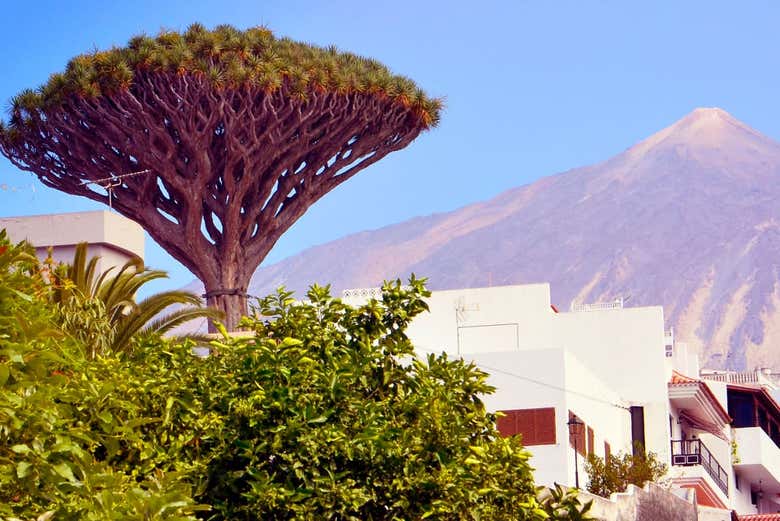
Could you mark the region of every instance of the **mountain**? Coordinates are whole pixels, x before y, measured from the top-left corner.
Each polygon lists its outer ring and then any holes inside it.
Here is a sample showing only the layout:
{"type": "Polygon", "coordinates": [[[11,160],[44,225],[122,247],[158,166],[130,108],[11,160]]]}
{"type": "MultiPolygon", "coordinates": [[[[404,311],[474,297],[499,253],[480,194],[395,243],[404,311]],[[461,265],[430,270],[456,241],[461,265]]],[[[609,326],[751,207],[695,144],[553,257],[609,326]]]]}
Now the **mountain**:
{"type": "Polygon", "coordinates": [[[717,108],[697,109],[677,122],[607,161],[545,178],[526,186],[514,188],[492,199],[446,213],[413,219],[377,230],[358,233],[311,249],[256,272],[249,293],[264,294],[283,284],[300,292],[312,282],[331,282],[335,290],[379,285],[382,280],[415,273],[429,278],[431,289],[483,286],[550,281],[553,301],[565,309],[572,302],[608,301],[618,297],[628,298],[628,306],[663,304],[668,326],[674,326],[677,338],[700,347],[705,366],[738,369],[780,364],[780,288],[777,283],[780,255],[780,144],[756,131],[717,108]]]}

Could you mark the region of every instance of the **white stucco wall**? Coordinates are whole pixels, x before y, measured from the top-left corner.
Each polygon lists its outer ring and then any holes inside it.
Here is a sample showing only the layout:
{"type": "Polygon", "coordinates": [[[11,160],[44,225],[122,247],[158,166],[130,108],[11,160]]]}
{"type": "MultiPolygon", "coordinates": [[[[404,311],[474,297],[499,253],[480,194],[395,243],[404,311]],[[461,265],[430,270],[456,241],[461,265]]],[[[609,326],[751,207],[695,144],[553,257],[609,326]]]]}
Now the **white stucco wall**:
{"type": "Polygon", "coordinates": [[[566,424],[568,417],[565,392],[565,364],[563,351],[551,349],[522,352],[499,352],[464,355],[465,359],[473,361],[479,367],[490,374],[488,382],[496,388],[496,393],[484,397],[486,407],[489,411],[555,407],[556,435],[556,444],[527,447],[532,454],[531,465],[536,468],[534,475],[537,484],[569,483],[569,465],[567,464],[568,428],[566,424]],[[494,369],[501,368],[501,372],[494,369]]]}
{"type": "Polygon", "coordinates": [[[434,291],[427,301],[431,311],[416,318],[408,329],[408,333],[418,348],[457,354],[503,350],[532,349],[555,347],[551,335],[551,318],[554,314],[550,306],[549,284],[534,284],[532,285],[434,291]]]}
{"type": "Polygon", "coordinates": [[[144,259],[144,233],[140,225],[118,214],[107,211],[89,211],[72,213],[0,218],[0,229],[6,229],[10,239],[14,242],[26,240],[35,246],[39,258],[44,259],[50,246],[53,250],[52,258],[59,262],[72,262],[76,244],[82,242],[89,243],[88,256],[101,256],[98,266],[100,272],[112,266],[120,266],[133,257],[144,259]]]}
{"type": "Polygon", "coordinates": [[[730,498],[732,508],[742,515],[758,513],[756,506],[751,501],[750,481],[745,477],[740,477],[740,488],[738,489],[733,485],[732,488],[730,498]]]}
{"type": "Polygon", "coordinates": [[[646,444],[647,449],[656,453],[663,462],[670,463],[670,453],[668,418],[669,412],[664,347],[664,333],[663,312],[661,307],[643,307],[627,309],[558,314],[554,316],[557,342],[577,357],[607,385],[633,405],[644,407],[646,444]]]}
{"type": "MultiPolygon", "coordinates": [[[[604,441],[609,442],[612,454],[630,452],[632,448],[630,414],[626,407],[626,401],[606,385],[601,377],[590,370],[572,353],[564,351],[565,367],[565,391],[566,407],[578,416],[594,433],[594,453],[601,457],[605,456],[604,441]]],[[[574,450],[569,447],[568,454],[569,484],[574,482],[573,468],[574,450]]],[[[587,486],[587,476],[584,471],[584,458],[577,457],[580,468],[580,484],[583,489],[587,486]]]]}
{"type": "Polygon", "coordinates": [[[716,398],[718,402],[723,408],[724,410],[728,411],[728,405],[727,382],[719,382],[711,380],[702,380],[712,392],[716,398]]]}
{"type": "MultiPolygon", "coordinates": [[[[536,468],[535,479],[538,484],[552,485],[556,483],[573,485],[575,481],[574,472],[574,450],[569,446],[568,411],[573,412],[594,430],[594,452],[603,458],[605,440],[609,443],[613,453],[631,450],[630,425],[630,415],[624,407],[622,398],[604,384],[602,380],[583,365],[576,357],[562,349],[535,350],[465,354],[460,356],[470,361],[489,374],[489,383],[497,388],[495,393],[484,397],[486,406],[490,411],[554,407],[556,417],[556,445],[535,445],[527,448],[534,455],[530,463],[536,468]]],[[[587,482],[584,466],[584,458],[579,457],[580,473],[580,484],[583,488],[587,482]]]]}
{"type": "Polygon", "coordinates": [[[698,516],[696,521],[731,521],[732,518],[730,510],[726,510],[703,506],[697,506],[697,512],[698,516]]]}

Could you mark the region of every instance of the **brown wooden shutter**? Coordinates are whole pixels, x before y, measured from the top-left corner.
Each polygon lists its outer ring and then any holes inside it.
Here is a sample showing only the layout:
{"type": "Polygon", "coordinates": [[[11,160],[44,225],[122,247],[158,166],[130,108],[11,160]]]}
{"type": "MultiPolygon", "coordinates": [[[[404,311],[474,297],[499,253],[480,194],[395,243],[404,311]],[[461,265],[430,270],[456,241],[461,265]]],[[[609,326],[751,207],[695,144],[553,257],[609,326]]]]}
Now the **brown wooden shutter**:
{"type": "Polygon", "coordinates": [[[587,443],[588,451],[587,449],[588,454],[590,454],[594,453],[594,432],[592,428],[588,426],[587,431],[587,443]]]}
{"type": "Polygon", "coordinates": [[[556,444],[555,408],[541,408],[535,409],[506,410],[501,411],[505,416],[497,420],[497,428],[502,436],[521,435],[521,440],[524,446],[556,444]]]}
{"type": "Polygon", "coordinates": [[[522,444],[528,446],[537,444],[536,435],[536,416],[533,409],[516,410],[517,426],[517,431],[521,436],[522,444]]]}
{"type": "Polygon", "coordinates": [[[611,456],[611,447],[609,443],[605,441],[604,444],[604,455],[605,461],[608,461],[610,456],[611,456]]]}
{"type": "Polygon", "coordinates": [[[539,445],[554,445],[557,441],[556,433],[555,408],[543,408],[541,409],[536,409],[536,431],[537,441],[539,445]]]}
{"type": "Polygon", "coordinates": [[[497,428],[499,432],[503,437],[507,437],[512,436],[517,434],[517,424],[515,411],[499,411],[505,415],[497,419],[497,428]]]}

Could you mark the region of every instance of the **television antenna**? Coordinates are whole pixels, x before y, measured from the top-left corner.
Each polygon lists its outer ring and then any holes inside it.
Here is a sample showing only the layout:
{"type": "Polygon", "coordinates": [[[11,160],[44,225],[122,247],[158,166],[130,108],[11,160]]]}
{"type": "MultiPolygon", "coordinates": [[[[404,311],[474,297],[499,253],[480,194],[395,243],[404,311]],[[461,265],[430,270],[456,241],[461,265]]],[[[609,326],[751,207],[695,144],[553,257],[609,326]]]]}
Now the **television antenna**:
{"type": "Polygon", "coordinates": [[[460,324],[461,323],[466,321],[468,311],[479,311],[480,308],[478,303],[470,304],[466,304],[464,297],[460,297],[456,302],[455,310],[456,318],[456,323],[460,324]]]}
{"type": "Polygon", "coordinates": [[[79,183],[83,186],[92,185],[96,185],[106,190],[108,197],[109,208],[113,210],[113,193],[114,189],[122,185],[124,179],[129,177],[151,173],[152,169],[145,169],[124,174],[116,175],[94,180],[86,180],[79,183]]]}

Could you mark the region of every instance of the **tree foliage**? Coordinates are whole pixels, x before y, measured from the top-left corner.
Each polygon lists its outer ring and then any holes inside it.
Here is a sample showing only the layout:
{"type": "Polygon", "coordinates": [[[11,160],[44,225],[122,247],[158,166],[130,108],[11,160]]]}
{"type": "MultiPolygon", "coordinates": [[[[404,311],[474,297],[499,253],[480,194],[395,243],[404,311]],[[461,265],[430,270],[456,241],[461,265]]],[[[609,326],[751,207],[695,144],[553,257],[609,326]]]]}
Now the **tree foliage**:
{"type": "Polygon", "coordinates": [[[427,127],[438,124],[442,104],[440,99],[431,98],[410,79],[393,73],[378,61],[338,50],[335,46],[322,47],[277,37],[266,27],[255,27],[242,31],[228,25],[220,25],[211,31],[196,22],[183,33],[163,29],[156,37],[141,35],[131,38],[127,46],[80,55],[70,60],[63,73],[55,73],[40,89],[23,91],[12,99],[9,131],[17,129],[34,120],[39,111],[57,108],[71,98],[96,98],[111,95],[130,88],[146,72],[192,75],[206,79],[215,89],[257,88],[270,94],[288,84],[292,95],[305,99],[311,92],[368,93],[380,95],[413,110],[427,127]]]}
{"type": "Polygon", "coordinates": [[[329,296],[326,288],[313,287],[307,295],[310,304],[298,305],[286,291],[260,301],[258,312],[272,320],[246,322],[256,331],[255,342],[214,358],[226,363],[237,356],[251,377],[246,381],[232,377],[220,385],[219,395],[234,397],[227,407],[234,411],[222,431],[231,439],[240,439],[243,443],[227,448],[214,463],[209,478],[210,501],[225,519],[421,519],[531,519],[534,491],[527,454],[516,442],[495,436],[494,417],[486,413],[479,396],[492,390],[485,382],[486,375],[470,364],[436,355],[419,361],[403,331],[410,320],[425,308],[422,285],[413,279],[408,293],[397,284],[385,286],[383,301],[352,309],[329,296]]]}
{"type": "Polygon", "coordinates": [[[573,520],[578,503],[569,493],[537,499],[527,454],[516,438],[500,438],[480,398],[491,391],[484,374],[471,364],[439,355],[418,360],[403,330],[412,318],[426,309],[422,282],[412,279],[410,291],[396,283],[385,286],[382,300],[353,308],[329,296],[327,288],[313,287],[301,303],[285,290],[257,302],[257,316],[244,322],[255,334],[242,340],[226,336],[211,343],[211,356],[194,357],[190,341],[166,340],[154,334],[136,336],[134,349],[91,354],[83,339],[65,332],[49,274],[42,272],[29,247],[11,245],[0,236],[0,419],[0,520],[105,520],[279,519],[386,520],[416,519],[573,520]]]}
{"type": "Polygon", "coordinates": [[[654,452],[645,453],[643,449],[630,454],[622,452],[616,455],[610,455],[605,459],[590,453],[586,462],[585,469],[589,479],[587,490],[592,493],[604,497],[608,497],[613,493],[625,492],[630,484],[642,487],[649,482],[656,482],[666,474],[667,468],[665,464],[658,460],[657,456],[654,452]]]}

